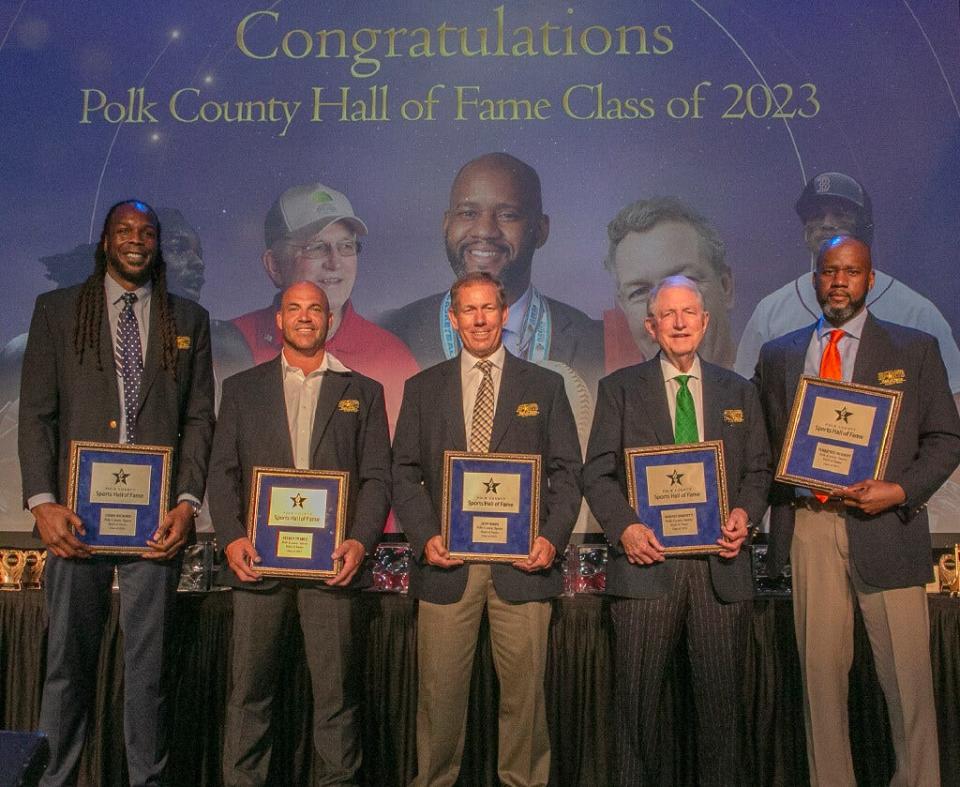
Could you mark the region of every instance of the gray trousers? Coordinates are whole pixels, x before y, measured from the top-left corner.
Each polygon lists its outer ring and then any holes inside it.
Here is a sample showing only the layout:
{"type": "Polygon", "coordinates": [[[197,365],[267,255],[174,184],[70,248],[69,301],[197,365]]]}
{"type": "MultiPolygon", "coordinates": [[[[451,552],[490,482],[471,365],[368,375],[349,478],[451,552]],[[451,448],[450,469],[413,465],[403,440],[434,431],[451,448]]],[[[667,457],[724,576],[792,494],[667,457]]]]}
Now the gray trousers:
{"type": "Polygon", "coordinates": [[[290,626],[297,618],[303,633],[305,654],[311,678],[313,698],[313,742],[315,753],[314,785],[354,785],[361,762],[361,751],[357,694],[352,684],[359,675],[352,661],[352,623],[356,602],[355,593],[279,584],[265,591],[233,590],[232,685],[226,709],[222,778],[226,787],[250,787],[267,783],[272,746],[271,729],[274,700],[279,681],[286,677],[280,672],[281,655],[290,626]]]}
{"type": "Polygon", "coordinates": [[[95,698],[98,657],[103,630],[109,611],[114,565],[118,568],[120,591],[120,618],[124,647],[124,736],[130,785],[162,785],[168,752],[165,649],[171,638],[180,559],[163,562],[116,558],[61,559],[49,552],[44,575],[47,608],[49,619],[46,676],[42,699],[39,729],[48,736],[52,756],[41,783],[45,787],[74,784],[95,698]]]}

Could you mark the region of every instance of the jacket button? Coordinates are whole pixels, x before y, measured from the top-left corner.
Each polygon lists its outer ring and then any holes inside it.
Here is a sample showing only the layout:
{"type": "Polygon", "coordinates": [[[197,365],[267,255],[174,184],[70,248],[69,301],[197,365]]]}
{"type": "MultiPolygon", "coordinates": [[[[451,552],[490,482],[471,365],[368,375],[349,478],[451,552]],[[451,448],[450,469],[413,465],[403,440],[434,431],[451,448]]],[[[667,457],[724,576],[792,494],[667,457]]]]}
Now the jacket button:
{"type": "Polygon", "coordinates": [[[118,422],[115,420],[110,420],[109,423],[109,428],[112,429],[116,429],[118,426],[118,422]]]}

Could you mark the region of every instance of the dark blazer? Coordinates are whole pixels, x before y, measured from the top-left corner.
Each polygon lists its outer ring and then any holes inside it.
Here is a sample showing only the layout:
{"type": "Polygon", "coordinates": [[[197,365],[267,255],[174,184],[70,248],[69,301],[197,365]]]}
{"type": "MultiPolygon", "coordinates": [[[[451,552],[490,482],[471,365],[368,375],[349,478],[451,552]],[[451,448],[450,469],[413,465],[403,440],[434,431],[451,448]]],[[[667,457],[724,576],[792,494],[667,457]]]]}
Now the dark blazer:
{"type": "MultiPolygon", "coordinates": [[[[410,569],[410,594],[433,603],[453,603],[461,598],[466,585],[467,566],[443,569],[427,565],[422,556],[427,540],[441,532],[443,456],[445,450],[466,451],[467,445],[463,412],[459,356],[427,369],[407,381],[394,440],[394,509],[400,525],[409,538],[416,559],[410,569]]],[[[560,375],[515,357],[506,352],[489,451],[493,452],[539,454],[542,458],[541,493],[539,532],[561,553],[567,545],[581,502],[580,479],[582,464],[575,423],[560,375]],[[520,404],[537,404],[537,415],[523,416],[517,413],[520,404]]],[[[510,565],[499,564],[492,567],[496,592],[507,601],[525,601],[549,598],[562,592],[561,577],[555,568],[529,575],[510,565]]]]}
{"type": "MultiPolygon", "coordinates": [[[[634,598],[657,598],[670,590],[676,563],[673,559],[649,566],[631,565],[619,541],[625,529],[638,521],[637,513],[628,503],[624,449],[673,444],[674,435],[659,357],[650,361],[620,370],[601,380],[584,471],[584,489],[588,504],[602,527],[611,546],[607,570],[607,593],[634,598]]],[[[701,360],[704,434],[705,440],[723,440],[729,508],[742,507],[753,522],[759,522],[764,512],[770,480],[770,457],[758,395],[751,384],[734,373],[701,360]]],[[[749,552],[743,549],[733,561],[709,556],[711,577],[715,591],[723,601],[738,601],[753,597],[749,552]]]]}
{"type": "MultiPolygon", "coordinates": [[[[853,508],[847,510],[846,519],[851,557],[862,579],[874,587],[893,588],[925,584],[931,577],[931,551],[926,502],[960,463],[960,422],[936,339],[923,332],[882,321],[867,315],[851,381],[903,391],[903,398],[884,479],[902,485],[907,501],[899,507],[871,517],[853,508]],[[882,372],[897,370],[902,382],[889,383],[890,377],[882,372]]],[[[804,361],[814,325],[791,333],[763,345],[753,381],[759,386],[774,458],[780,454],[797,385],[804,368],[804,361]]],[[[771,493],[771,543],[768,558],[771,572],[778,572],[788,560],[794,525],[794,487],[774,483],[771,493]]]]}
{"type": "MultiPolygon", "coordinates": [[[[349,472],[346,536],[361,542],[368,553],[373,551],[382,532],[389,508],[390,472],[390,449],[383,390],[378,382],[357,373],[326,372],[319,393],[311,441],[310,469],[345,471],[349,472]],[[357,400],[357,410],[337,406],[343,400],[357,400]]],[[[280,356],[226,379],[214,438],[208,487],[211,515],[218,540],[224,546],[245,535],[253,466],[295,467],[283,388],[280,356]]],[[[260,589],[273,587],[276,582],[242,583],[227,566],[217,579],[227,585],[260,589]]],[[[354,584],[361,584],[359,571],[354,584]]]]}
{"type": "MultiPolygon", "coordinates": [[[[549,359],[568,365],[581,376],[593,395],[603,371],[603,323],[568,305],[547,297],[552,324],[549,359]]],[[[439,320],[447,318],[438,311],[447,292],[441,292],[421,299],[382,315],[379,324],[403,340],[411,350],[421,368],[426,368],[446,360],[440,339],[439,320]]]]}
{"type": "MultiPolygon", "coordinates": [[[[52,492],[65,504],[71,439],[116,443],[119,439],[120,403],[112,339],[105,311],[101,323],[100,370],[91,350],[86,350],[82,365],[73,347],[76,307],[80,285],[40,295],[36,302],[23,361],[19,429],[19,447],[24,503],[37,493],[52,492]]],[[[214,421],[214,391],[208,314],[201,306],[171,294],[178,344],[176,378],[161,368],[159,309],[152,305],[137,421],[138,442],[174,447],[170,503],[186,492],[202,501],[214,421]]]]}

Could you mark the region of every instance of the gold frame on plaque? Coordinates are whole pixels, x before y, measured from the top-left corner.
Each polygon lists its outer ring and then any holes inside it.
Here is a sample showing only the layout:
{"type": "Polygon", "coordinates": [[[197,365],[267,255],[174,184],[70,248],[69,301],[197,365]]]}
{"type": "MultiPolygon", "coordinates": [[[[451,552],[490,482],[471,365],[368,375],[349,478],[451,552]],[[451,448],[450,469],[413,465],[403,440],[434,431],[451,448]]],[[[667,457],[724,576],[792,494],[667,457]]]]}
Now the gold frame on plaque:
{"type": "MultiPolygon", "coordinates": [[[[160,459],[161,473],[159,499],[157,506],[157,523],[148,536],[153,534],[160,525],[169,509],[170,477],[173,451],[172,447],[144,444],[108,443],[102,442],[73,440],[70,444],[70,455],[68,477],[67,500],[68,507],[79,515],[78,506],[79,482],[78,478],[81,460],[81,453],[85,451],[99,451],[123,454],[152,456],[160,459]]],[[[150,550],[149,546],[145,544],[136,546],[103,546],[89,545],[90,552],[95,554],[138,555],[150,550]]]]}
{"type": "MultiPolygon", "coordinates": [[[[716,440],[685,444],[629,448],[624,450],[626,473],[628,500],[632,509],[636,512],[638,508],[636,479],[633,459],[638,456],[678,456],[700,452],[708,452],[715,457],[717,480],[717,506],[719,518],[717,533],[718,538],[722,536],[720,529],[725,525],[729,515],[729,504],[727,492],[725,459],[722,440],[716,440]]],[[[665,546],[664,554],[671,555],[717,554],[722,548],[714,542],[701,544],[685,546],[665,546]]],[[[661,528],[654,528],[659,534],[663,536],[661,528]]],[[[658,509],[663,506],[653,506],[658,509]]],[[[660,538],[661,544],[665,538],[660,538]]]]}
{"type": "Polygon", "coordinates": [[[441,534],[445,547],[450,548],[451,522],[451,506],[453,463],[459,461],[482,464],[486,462],[518,463],[529,467],[531,473],[530,528],[526,551],[522,553],[516,552],[476,552],[450,551],[450,557],[468,562],[485,563],[510,563],[527,558],[534,542],[539,533],[541,456],[537,454],[483,453],[452,451],[444,451],[443,487],[442,491],[443,509],[441,516],[441,534]]]}
{"type": "MultiPolygon", "coordinates": [[[[872,464],[871,478],[882,479],[887,468],[892,441],[902,402],[903,392],[856,383],[848,383],[804,374],[800,379],[792,406],[774,479],[775,481],[827,493],[846,485],[842,483],[830,484],[819,478],[787,471],[795,452],[798,431],[808,392],[813,385],[834,390],[841,394],[845,392],[856,393],[887,401],[888,409],[877,449],[877,459],[872,464]]],[[[864,478],[850,478],[849,482],[860,481],[864,478]]]]}
{"type": "MultiPolygon", "coordinates": [[[[332,550],[337,548],[343,542],[345,535],[347,508],[347,499],[349,495],[349,471],[306,470],[260,466],[255,466],[252,470],[250,495],[247,519],[247,535],[254,547],[257,548],[257,536],[260,504],[263,487],[262,481],[265,477],[280,479],[289,478],[298,480],[309,479],[335,482],[337,489],[337,497],[332,550]]],[[[266,577],[312,579],[328,579],[336,576],[342,568],[343,560],[331,561],[332,569],[285,568],[260,564],[251,567],[255,572],[266,577]]],[[[258,549],[261,554],[261,559],[266,559],[262,551],[258,549]]]]}

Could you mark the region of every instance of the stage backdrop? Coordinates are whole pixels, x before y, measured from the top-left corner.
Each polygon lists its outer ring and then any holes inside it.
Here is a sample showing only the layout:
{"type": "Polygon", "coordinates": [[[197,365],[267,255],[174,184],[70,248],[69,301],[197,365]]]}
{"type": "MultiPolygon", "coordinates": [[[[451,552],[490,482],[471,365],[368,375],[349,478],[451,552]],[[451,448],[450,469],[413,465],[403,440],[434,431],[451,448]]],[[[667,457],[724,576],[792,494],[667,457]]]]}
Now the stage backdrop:
{"type": "MultiPolygon", "coordinates": [[[[217,4],[176,1],[147,4],[5,0],[0,3],[0,258],[4,275],[0,295],[0,530],[26,530],[31,520],[21,509],[15,442],[20,360],[34,298],[41,292],[80,281],[89,271],[107,206],[133,195],[163,209],[164,249],[178,291],[200,300],[214,318],[218,378],[250,364],[261,336],[242,332],[231,319],[270,306],[277,291],[263,268],[264,219],[274,199],[291,186],[318,182],[347,194],[368,228],[350,300],[358,315],[391,326],[392,311],[447,288],[453,277],[440,225],[459,166],[489,151],[505,151],[529,163],[540,175],[550,235],[533,258],[533,285],[552,300],[544,359],[563,371],[583,429],[587,429],[597,375],[645,354],[631,342],[629,307],[638,298],[605,265],[608,224],[624,206],[641,199],[673,195],[708,220],[725,246],[725,260],[700,277],[716,291],[710,303],[718,335],[714,356],[731,366],[750,320],[736,367],[749,372],[755,340],[787,306],[758,306],[764,297],[810,272],[810,256],[794,206],[804,184],[820,171],[843,172],[863,184],[873,200],[875,265],[888,277],[872,297],[911,324],[940,329],[954,392],[960,391],[960,357],[950,333],[960,317],[957,228],[960,199],[960,24],[956,0],[881,0],[865,3],[692,0],[669,2],[294,2],[217,4]],[[574,322],[581,360],[560,359],[564,304],[594,320],[574,322]]],[[[960,498],[955,484],[942,491],[932,506],[935,530],[956,532],[960,498]]],[[[436,303],[409,329],[442,347],[436,303]]],[[[667,274],[679,251],[665,249],[648,276],[667,274]]],[[[387,380],[388,396],[398,400],[402,381],[387,380]]],[[[412,347],[421,365],[434,359],[412,347]]],[[[796,299],[801,321],[814,321],[796,299]]]]}

